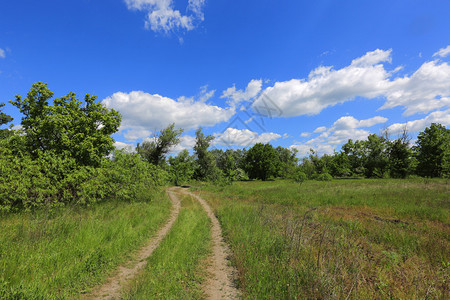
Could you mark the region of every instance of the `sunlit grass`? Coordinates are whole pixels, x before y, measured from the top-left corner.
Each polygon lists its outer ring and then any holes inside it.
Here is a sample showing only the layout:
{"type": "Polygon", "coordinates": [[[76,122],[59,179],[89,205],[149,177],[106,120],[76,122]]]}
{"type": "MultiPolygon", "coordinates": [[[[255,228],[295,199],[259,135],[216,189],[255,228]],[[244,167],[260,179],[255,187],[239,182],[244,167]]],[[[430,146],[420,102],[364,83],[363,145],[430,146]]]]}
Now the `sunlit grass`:
{"type": "Polygon", "coordinates": [[[120,202],[107,202],[87,208],[68,207],[49,213],[43,210],[32,212],[25,212],[3,216],[0,222],[0,299],[54,299],[75,296],[91,288],[105,279],[109,272],[130,258],[130,254],[150,238],[168,217],[170,209],[170,203],[166,195],[162,194],[153,201],[132,203],[120,202]]]}
{"type": "Polygon", "coordinates": [[[239,271],[244,298],[348,298],[352,299],[371,298],[445,298],[448,294],[448,287],[450,256],[450,229],[449,225],[450,189],[447,180],[414,179],[410,180],[336,180],[329,182],[310,181],[300,184],[284,181],[260,182],[240,182],[224,187],[207,186],[201,188],[207,191],[204,196],[214,207],[233,252],[233,262],[239,271]]]}
{"type": "Polygon", "coordinates": [[[206,214],[197,201],[188,196],[180,196],[182,199],[182,208],[180,214],[171,231],[149,259],[146,268],[137,278],[133,280],[125,291],[122,297],[126,299],[198,299],[203,298],[201,287],[201,283],[204,279],[204,262],[210,250],[210,222],[206,214]]]}

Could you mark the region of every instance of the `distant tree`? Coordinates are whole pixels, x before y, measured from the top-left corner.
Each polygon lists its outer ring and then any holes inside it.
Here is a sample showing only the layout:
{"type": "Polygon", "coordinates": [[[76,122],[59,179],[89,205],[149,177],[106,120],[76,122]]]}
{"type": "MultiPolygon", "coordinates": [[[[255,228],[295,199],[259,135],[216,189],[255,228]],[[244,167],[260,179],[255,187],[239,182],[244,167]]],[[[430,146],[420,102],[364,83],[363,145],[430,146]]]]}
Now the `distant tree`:
{"type": "Polygon", "coordinates": [[[154,136],[152,141],[146,141],[141,144],[137,143],[136,151],[146,160],[150,163],[161,166],[165,162],[166,156],[171,150],[172,148],[180,142],[180,136],[184,130],[182,129],[175,130],[175,125],[174,123],[163,129],[154,136]]]}
{"type": "Polygon", "coordinates": [[[348,161],[350,165],[350,170],[352,173],[352,175],[363,175],[364,173],[364,145],[362,141],[358,141],[353,142],[353,140],[349,139],[347,143],[342,146],[342,152],[348,157],[348,161]]]}
{"type": "Polygon", "coordinates": [[[349,158],[344,152],[335,152],[332,158],[330,169],[330,174],[334,177],[346,177],[351,176],[352,172],[351,171],[351,166],[349,158]]]}
{"type": "Polygon", "coordinates": [[[202,180],[209,180],[213,178],[217,173],[217,169],[214,157],[208,149],[210,147],[211,143],[214,139],[214,136],[209,135],[205,136],[201,128],[196,130],[196,143],[194,147],[194,151],[196,158],[197,165],[196,178],[202,180]]]}
{"type": "Polygon", "coordinates": [[[389,143],[387,151],[388,155],[388,164],[389,168],[390,176],[394,178],[406,178],[408,174],[409,174],[411,170],[412,158],[412,151],[410,147],[408,142],[406,142],[401,139],[397,139],[389,143]]]}
{"type": "Polygon", "coordinates": [[[185,149],[179,153],[176,157],[169,157],[170,169],[170,173],[172,176],[174,182],[177,186],[187,182],[192,179],[195,171],[195,163],[194,158],[190,155],[188,150],[185,149]]]}
{"type": "Polygon", "coordinates": [[[386,139],[375,134],[369,135],[367,140],[363,142],[365,159],[364,158],[364,163],[365,173],[366,177],[383,177],[387,170],[388,162],[388,158],[386,150],[387,148],[387,143],[386,139]]]}
{"type": "Polygon", "coordinates": [[[114,148],[111,134],[117,131],[121,121],[118,111],[106,109],[101,103],[95,103],[96,96],[85,95],[84,102],[77,100],[74,92],[60,98],[53,99],[53,105],[48,105],[54,94],[47,87],[46,83],[39,82],[34,84],[24,100],[20,95],[16,95],[15,100],[10,102],[19,109],[24,116],[21,122],[25,136],[25,148],[33,158],[37,158],[40,152],[50,151],[56,155],[67,156],[75,159],[78,165],[98,166],[102,158],[108,155],[114,148]]]}
{"type": "Polygon", "coordinates": [[[268,179],[273,176],[276,176],[278,172],[280,163],[278,154],[272,145],[268,144],[256,143],[252,148],[248,150],[245,160],[245,171],[247,172],[250,179],[260,179],[264,181],[268,179]]]}
{"type": "Polygon", "coordinates": [[[418,162],[416,171],[418,175],[429,177],[448,177],[450,170],[450,131],[440,124],[432,123],[430,127],[428,127],[418,135],[417,144],[413,149],[418,162]]]}
{"type": "Polygon", "coordinates": [[[280,146],[279,146],[274,149],[277,151],[280,163],[279,168],[279,174],[278,175],[283,178],[290,178],[295,175],[294,174],[296,171],[298,164],[298,160],[297,156],[298,150],[294,148],[292,149],[285,148],[280,146]]]}

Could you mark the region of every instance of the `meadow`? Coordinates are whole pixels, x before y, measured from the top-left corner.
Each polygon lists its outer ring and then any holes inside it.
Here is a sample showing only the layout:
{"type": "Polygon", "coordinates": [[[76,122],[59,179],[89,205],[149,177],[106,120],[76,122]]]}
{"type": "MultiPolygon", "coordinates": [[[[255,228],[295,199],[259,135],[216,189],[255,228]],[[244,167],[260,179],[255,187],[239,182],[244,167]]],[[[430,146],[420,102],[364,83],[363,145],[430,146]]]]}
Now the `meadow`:
{"type": "Polygon", "coordinates": [[[73,206],[50,210],[40,209],[29,212],[23,211],[18,213],[2,215],[0,221],[0,299],[59,299],[76,298],[104,280],[119,265],[129,260],[135,250],[148,240],[166,220],[169,214],[171,205],[165,193],[159,193],[150,201],[128,202],[111,200],[88,207],[73,206]]]}
{"type": "Polygon", "coordinates": [[[404,180],[382,179],[346,179],[326,182],[308,181],[301,184],[288,181],[260,181],[236,182],[228,186],[198,185],[192,188],[211,204],[215,210],[233,254],[231,260],[239,272],[239,285],[244,299],[294,299],[317,298],[364,299],[419,299],[433,298],[444,299],[449,297],[450,245],[450,225],[449,221],[450,197],[449,181],[444,179],[412,179],[404,180]]]}

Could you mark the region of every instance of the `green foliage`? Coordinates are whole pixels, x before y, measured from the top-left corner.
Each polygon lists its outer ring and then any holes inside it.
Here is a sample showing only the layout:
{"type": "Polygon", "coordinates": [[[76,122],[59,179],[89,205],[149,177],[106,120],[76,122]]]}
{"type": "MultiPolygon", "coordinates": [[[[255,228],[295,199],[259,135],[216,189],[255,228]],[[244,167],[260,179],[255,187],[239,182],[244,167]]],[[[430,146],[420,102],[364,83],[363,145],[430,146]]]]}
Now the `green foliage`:
{"type": "Polygon", "coordinates": [[[146,160],[150,163],[160,166],[165,162],[165,158],[172,148],[180,142],[180,138],[179,138],[183,131],[183,129],[174,130],[175,124],[173,123],[164,129],[160,131],[160,133],[154,136],[153,141],[144,142],[141,144],[138,143],[136,149],[139,154],[146,160]]]}
{"type": "Polygon", "coordinates": [[[383,178],[388,166],[388,158],[386,150],[387,148],[387,141],[386,139],[375,134],[369,135],[367,140],[363,142],[364,148],[364,162],[365,176],[369,178],[374,177],[383,178]]]}
{"type": "Polygon", "coordinates": [[[388,165],[391,177],[396,178],[405,178],[411,173],[412,169],[412,151],[409,145],[409,143],[401,139],[397,139],[389,143],[387,151],[389,159],[388,161],[388,165]]]}
{"type": "Polygon", "coordinates": [[[40,207],[52,208],[70,203],[76,203],[86,205],[110,199],[118,199],[124,201],[151,200],[159,187],[167,182],[167,173],[159,168],[142,161],[138,155],[118,151],[114,153],[113,159],[102,159],[100,167],[95,168],[90,166],[79,166],[74,158],[66,157],[57,155],[51,151],[39,152],[39,156],[33,160],[30,156],[19,157],[8,154],[6,149],[0,159],[0,211],[14,211],[22,208],[29,209],[40,207]]]}
{"type": "MultiPolygon", "coordinates": [[[[14,119],[10,116],[2,112],[2,108],[6,105],[4,103],[0,103],[0,127],[3,125],[7,124],[13,120],[14,119]]],[[[1,140],[9,136],[11,132],[11,130],[9,129],[0,129],[0,140],[1,140]]]]}
{"type": "Polygon", "coordinates": [[[189,155],[189,150],[185,149],[179,153],[176,157],[170,157],[169,160],[170,165],[169,172],[171,177],[171,181],[178,186],[184,184],[188,182],[192,179],[195,172],[195,163],[194,158],[190,155],[189,155]]]}
{"type": "Polygon", "coordinates": [[[448,177],[450,174],[450,130],[439,124],[432,123],[430,127],[428,127],[418,135],[417,145],[413,149],[418,162],[416,174],[423,176],[430,177],[448,177]]]}
{"type": "Polygon", "coordinates": [[[195,176],[197,180],[211,180],[217,177],[218,170],[215,162],[214,157],[208,149],[211,143],[214,139],[214,136],[211,135],[205,136],[201,128],[196,130],[196,143],[194,147],[194,151],[196,158],[197,168],[195,176]]]}
{"type": "Polygon", "coordinates": [[[298,183],[302,183],[308,179],[306,174],[303,172],[301,168],[298,168],[296,172],[295,172],[293,177],[294,181],[298,183]]]}
{"type": "Polygon", "coordinates": [[[295,149],[290,149],[279,146],[274,149],[277,151],[280,163],[279,166],[279,174],[278,172],[279,177],[284,178],[290,178],[295,175],[294,174],[296,170],[298,164],[298,160],[297,156],[298,150],[294,148],[295,149]]]}
{"type": "Polygon", "coordinates": [[[109,110],[100,103],[95,103],[96,96],[85,95],[84,102],[77,100],[75,93],[70,93],[66,96],[53,99],[53,105],[48,104],[54,94],[47,87],[46,83],[38,82],[33,85],[26,98],[22,99],[21,95],[16,95],[16,99],[10,102],[19,109],[24,116],[21,122],[25,136],[25,149],[35,160],[45,151],[50,151],[56,155],[75,159],[77,165],[90,166],[98,166],[102,158],[108,155],[114,148],[114,140],[110,135],[118,130],[121,120],[119,113],[113,109],[109,110]]]}
{"type": "Polygon", "coordinates": [[[316,178],[316,180],[321,181],[330,181],[334,178],[328,173],[321,173],[323,174],[319,174],[316,178]]]}
{"type": "Polygon", "coordinates": [[[248,174],[250,179],[260,179],[264,181],[272,177],[277,175],[280,165],[279,157],[277,152],[272,145],[268,144],[257,143],[250,149],[248,151],[245,158],[245,170],[248,174]]]}

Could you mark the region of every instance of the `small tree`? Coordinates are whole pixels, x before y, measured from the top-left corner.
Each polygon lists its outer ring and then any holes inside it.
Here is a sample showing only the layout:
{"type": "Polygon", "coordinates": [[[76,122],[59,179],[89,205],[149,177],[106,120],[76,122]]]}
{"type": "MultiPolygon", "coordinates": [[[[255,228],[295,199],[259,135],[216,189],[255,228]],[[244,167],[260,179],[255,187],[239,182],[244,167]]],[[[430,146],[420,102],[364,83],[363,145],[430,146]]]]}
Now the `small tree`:
{"type": "Polygon", "coordinates": [[[278,172],[280,163],[278,154],[276,150],[269,144],[256,143],[252,148],[248,150],[245,160],[245,170],[248,174],[250,179],[260,179],[264,181],[268,179],[273,176],[276,176],[278,172]]]}
{"type": "Polygon", "coordinates": [[[174,183],[178,186],[191,180],[194,174],[195,170],[195,163],[193,157],[189,154],[188,150],[185,149],[179,153],[176,157],[169,157],[170,169],[170,173],[172,176],[174,183]]]}
{"type": "Polygon", "coordinates": [[[218,172],[219,171],[216,166],[214,158],[212,154],[208,149],[211,143],[214,139],[214,136],[209,135],[205,136],[201,128],[196,130],[196,143],[194,147],[194,152],[196,157],[197,167],[196,174],[196,178],[202,180],[208,180],[213,179],[218,172]]]}
{"type": "Polygon", "coordinates": [[[180,142],[180,138],[179,138],[183,131],[182,129],[174,130],[175,124],[173,123],[164,129],[154,136],[153,141],[145,142],[141,144],[138,143],[136,149],[142,158],[155,165],[160,165],[165,162],[166,155],[169,153],[172,148],[180,142]]]}
{"type": "Polygon", "coordinates": [[[413,149],[418,162],[417,169],[416,171],[418,175],[430,177],[446,177],[449,175],[450,153],[450,131],[440,124],[432,123],[430,127],[428,127],[418,135],[417,145],[413,149]]]}

